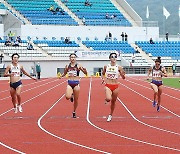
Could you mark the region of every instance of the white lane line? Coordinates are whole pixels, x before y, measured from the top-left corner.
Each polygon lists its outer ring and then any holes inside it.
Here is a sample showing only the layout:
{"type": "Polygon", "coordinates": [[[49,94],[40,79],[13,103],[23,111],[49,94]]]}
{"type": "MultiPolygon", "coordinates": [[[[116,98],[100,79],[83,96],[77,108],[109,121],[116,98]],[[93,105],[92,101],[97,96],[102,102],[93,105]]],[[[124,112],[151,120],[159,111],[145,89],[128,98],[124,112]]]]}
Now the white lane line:
{"type": "Polygon", "coordinates": [[[111,134],[125,139],[133,141],[140,143],[149,145],[162,148],[171,150],[176,151],[180,151],[180,149],[178,149],[174,148],[161,145],[159,145],[157,144],[144,141],[132,138],[122,135],[118,134],[115,133],[104,129],[99,127],[92,123],[89,119],[90,109],[91,95],[92,79],[91,77],[90,86],[88,97],[88,102],[87,113],[86,120],[87,120],[89,124],[98,129],[109,134],[111,134]]]}
{"type": "MultiPolygon", "coordinates": [[[[48,82],[44,83],[46,84],[42,84],[32,88],[30,88],[21,92],[22,93],[28,92],[29,91],[33,89],[35,89],[48,84],[51,83],[55,82],[60,79],[58,79],[48,82]]],[[[0,100],[4,100],[11,97],[10,95],[1,99],[0,100]]]]}
{"type": "MultiPolygon", "coordinates": [[[[51,88],[50,88],[47,90],[33,97],[22,103],[22,105],[25,104],[30,101],[46,93],[51,90],[64,83],[65,82],[67,81],[64,81],[62,82],[59,84],[58,84],[55,86],[51,88]]],[[[15,108],[12,108],[10,109],[5,112],[1,114],[0,115],[1,116],[9,112],[15,108]]]]}
{"type": "MultiPolygon", "coordinates": [[[[134,84],[138,85],[144,88],[152,90],[151,88],[147,87],[132,81],[128,80],[125,81],[127,81],[134,84]]],[[[180,99],[176,97],[170,95],[163,92],[162,94],[170,97],[180,101],[180,99]]]]}
{"type": "MultiPolygon", "coordinates": [[[[65,82],[67,81],[63,81],[63,82],[45,91],[35,96],[28,100],[23,103],[22,104],[22,105],[25,104],[30,101],[46,93],[51,90],[64,83],[65,82]]],[[[0,141],[0,145],[1,145],[7,148],[16,152],[19,150],[17,150],[15,149],[1,142],[0,141]]],[[[12,108],[8,110],[7,111],[0,114],[0,117],[9,112],[14,109],[12,108]]],[[[20,152],[18,153],[22,153],[25,154],[23,152],[19,151],[20,152]]]]}
{"type": "MultiPolygon", "coordinates": [[[[24,87],[35,84],[38,82],[32,82],[34,83],[24,84],[23,83],[23,88],[24,87]]],[[[49,78],[44,80],[38,81],[39,84],[40,83],[44,81],[49,80],[49,78]]],[[[6,90],[2,91],[0,91],[0,93],[3,93],[9,91],[9,89],[6,90]]],[[[5,83],[8,84],[9,86],[9,83],[5,83]]],[[[23,82],[23,80],[21,81],[23,82]]]]}
{"type": "MultiPolygon", "coordinates": [[[[142,81],[146,83],[150,83],[146,81],[143,81],[147,78],[139,79],[131,77],[128,78],[133,78],[131,79],[142,81]]],[[[165,87],[176,91],[180,91],[179,89],[166,86],[162,85],[165,87]]]]}
{"type": "Polygon", "coordinates": [[[41,126],[41,121],[44,116],[59,102],[65,95],[64,93],[49,109],[38,119],[38,124],[39,128],[45,132],[46,133],[50,135],[63,141],[77,146],[88,149],[94,151],[102,153],[108,154],[110,153],[100,150],[90,147],[77,143],[66,139],[56,135],[46,130],[46,129],[41,126]]]}
{"type": "Polygon", "coordinates": [[[120,99],[121,98],[117,98],[118,100],[123,106],[126,110],[131,116],[133,119],[142,124],[148,127],[162,131],[173,134],[178,135],[180,136],[180,134],[176,132],[171,131],[164,129],[153,126],[143,122],[136,118],[133,114],[126,106],[120,99]]]}
{"type": "Polygon", "coordinates": [[[1,145],[7,148],[8,149],[12,150],[12,151],[22,154],[26,154],[23,152],[18,150],[4,144],[5,143],[0,142],[0,146],[1,145]]]}
{"type": "MultiPolygon", "coordinates": [[[[150,102],[154,101],[150,99],[141,94],[136,91],[121,83],[118,83],[130,90],[134,92],[144,98],[150,101],[150,102]]],[[[169,110],[161,105],[161,109],[162,108],[175,116],[180,117],[180,115],[177,114],[169,110]]]]}

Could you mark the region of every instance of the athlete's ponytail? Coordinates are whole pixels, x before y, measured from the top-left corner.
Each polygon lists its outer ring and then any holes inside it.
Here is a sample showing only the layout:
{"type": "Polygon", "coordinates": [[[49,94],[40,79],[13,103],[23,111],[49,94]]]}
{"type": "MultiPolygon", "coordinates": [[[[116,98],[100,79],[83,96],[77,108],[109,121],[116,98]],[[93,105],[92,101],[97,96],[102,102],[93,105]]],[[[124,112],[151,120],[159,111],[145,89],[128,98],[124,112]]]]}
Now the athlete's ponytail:
{"type": "Polygon", "coordinates": [[[156,58],[155,62],[159,62],[161,65],[161,57],[157,57],[157,60],[156,58]]]}

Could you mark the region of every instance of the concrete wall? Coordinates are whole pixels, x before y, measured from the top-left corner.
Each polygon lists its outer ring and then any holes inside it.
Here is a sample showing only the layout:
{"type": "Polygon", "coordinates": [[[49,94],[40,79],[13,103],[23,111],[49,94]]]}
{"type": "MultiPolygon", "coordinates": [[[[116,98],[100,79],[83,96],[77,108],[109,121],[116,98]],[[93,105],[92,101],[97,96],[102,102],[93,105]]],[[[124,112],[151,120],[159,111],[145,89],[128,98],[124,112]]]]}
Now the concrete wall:
{"type": "Polygon", "coordinates": [[[6,11],[6,15],[1,16],[3,17],[4,31],[4,35],[2,36],[8,36],[6,35],[10,32],[8,31],[11,31],[16,34],[14,35],[17,36],[21,35],[21,31],[20,27],[21,29],[21,23],[22,25],[21,21],[16,18],[13,14],[8,11],[6,11]]]}
{"type": "Polygon", "coordinates": [[[2,24],[0,24],[0,36],[3,40],[4,32],[4,25],[2,24]]]}
{"type": "Polygon", "coordinates": [[[122,7],[123,7],[123,8],[130,17],[136,22],[138,26],[142,26],[142,19],[134,10],[125,0],[116,0],[117,3],[122,7]]]}
{"type": "Polygon", "coordinates": [[[121,36],[120,36],[122,32],[126,32],[128,35],[128,39],[129,43],[131,43],[137,40],[147,40],[151,37],[155,40],[159,38],[159,28],[157,27],[147,27],[149,28],[143,27],[121,27],[109,26],[111,27],[105,26],[60,26],[40,25],[22,25],[21,28],[21,35],[23,39],[27,39],[29,35],[32,39],[36,39],[37,36],[39,39],[43,39],[43,37],[46,37],[51,40],[53,36],[54,38],[55,36],[58,40],[62,37],[69,37],[73,40],[77,40],[77,37],[81,37],[82,40],[85,40],[87,36],[88,37],[92,40],[96,37],[100,40],[104,40],[105,36],[110,32],[111,32],[114,39],[114,37],[121,41],[121,36]]]}
{"type": "MultiPolygon", "coordinates": [[[[50,61],[46,61],[48,60],[44,61],[40,61],[41,69],[42,70],[41,75],[43,77],[56,77],[57,75],[57,68],[63,68],[64,70],[65,65],[69,64],[69,60],[50,61]]],[[[107,60],[100,60],[102,61],[94,60],[78,60],[77,58],[77,62],[84,66],[83,67],[87,68],[88,73],[89,75],[93,75],[94,71],[94,68],[103,68],[103,66],[108,64],[109,62],[109,60],[107,56],[107,60]]],[[[32,61],[21,61],[21,59],[20,58],[19,64],[23,65],[24,69],[29,73],[31,72],[31,66],[36,66],[34,65],[38,62],[32,61]]],[[[9,62],[4,62],[5,66],[9,65],[11,63],[9,62]]],[[[121,62],[119,58],[117,62],[120,66],[121,64],[121,62]]],[[[83,76],[82,72],[80,75],[81,76],[83,76]]]]}

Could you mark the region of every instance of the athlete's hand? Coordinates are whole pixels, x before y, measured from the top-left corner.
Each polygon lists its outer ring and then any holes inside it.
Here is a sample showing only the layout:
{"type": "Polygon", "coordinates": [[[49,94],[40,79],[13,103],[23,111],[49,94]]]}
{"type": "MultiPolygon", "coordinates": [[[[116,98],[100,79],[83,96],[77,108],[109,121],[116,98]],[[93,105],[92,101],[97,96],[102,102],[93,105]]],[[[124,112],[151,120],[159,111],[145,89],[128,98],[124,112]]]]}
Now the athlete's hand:
{"type": "Polygon", "coordinates": [[[100,83],[103,84],[104,84],[104,80],[100,83]]]}
{"type": "Polygon", "coordinates": [[[101,84],[105,84],[105,81],[102,77],[102,81],[101,84]]]}
{"type": "Polygon", "coordinates": [[[125,75],[122,75],[122,79],[125,79],[125,75]]]}

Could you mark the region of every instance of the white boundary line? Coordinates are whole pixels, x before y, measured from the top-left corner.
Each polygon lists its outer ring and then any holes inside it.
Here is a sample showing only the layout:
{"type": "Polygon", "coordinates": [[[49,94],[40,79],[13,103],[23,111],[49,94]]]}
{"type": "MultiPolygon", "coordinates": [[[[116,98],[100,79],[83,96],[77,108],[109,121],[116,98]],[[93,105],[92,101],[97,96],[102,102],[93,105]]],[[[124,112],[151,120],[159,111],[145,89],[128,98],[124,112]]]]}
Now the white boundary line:
{"type": "MultiPolygon", "coordinates": [[[[145,88],[148,89],[153,90],[151,88],[147,87],[132,81],[126,79],[126,81],[127,81],[140,86],[145,88]]],[[[180,101],[180,99],[176,97],[170,95],[163,92],[162,94],[170,97],[180,101]]]]}
{"type": "MultiPolygon", "coordinates": [[[[129,89],[142,97],[150,101],[151,103],[152,101],[152,100],[139,93],[125,85],[121,83],[118,84],[120,84],[128,89],[129,89]]],[[[161,109],[162,108],[167,111],[174,115],[175,116],[180,117],[180,115],[177,114],[169,110],[161,105],[161,109]]]]}
{"type": "MultiPolygon", "coordinates": [[[[54,82],[55,82],[60,79],[57,79],[49,82],[44,83],[46,84],[42,84],[32,88],[26,89],[28,90],[24,90],[20,93],[23,93],[29,91],[33,89],[35,89],[48,84],[54,82]]],[[[2,100],[4,100],[11,97],[10,95],[1,99],[0,98],[0,102],[2,100]]]]}
{"type": "Polygon", "coordinates": [[[164,129],[153,126],[143,122],[136,118],[133,114],[126,106],[120,99],[121,98],[117,98],[118,100],[123,106],[126,110],[131,116],[133,119],[142,124],[148,127],[156,129],[162,131],[173,134],[178,135],[180,136],[180,134],[176,132],[171,131],[164,129]]]}
{"type": "MultiPolygon", "coordinates": [[[[179,89],[166,86],[162,85],[165,87],[176,91],[180,91],[179,89]]],[[[141,79],[137,79],[132,77],[128,77],[134,79],[134,80],[138,80],[142,81],[146,83],[148,83],[148,82],[141,79]]],[[[145,79],[147,78],[142,78],[145,79]]]]}
{"type": "MultiPolygon", "coordinates": [[[[38,83],[36,82],[40,83],[44,81],[49,80],[49,77],[48,79],[42,80],[35,82],[27,84],[23,84],[23,88],[24,87],[31,85],[38,83]]],[[[6,90],[2,91],[0,91],[0,93],[3,93],[9,91],[9,89],[6,90]]],[[[5,83],[8,84],[9,86],[9,83],[5,83]]],[[[23,81],[23,80],[22,79],[22,81],[23,81]]]]}
{"type": "Polygon", "coordinates": [[[25,153],[20,151],[8,146],[1,142],[0,141],[0,145],[1,145],[7,148],[8,149],[12,150],[13,151],[21,154],[25,154],[25,153]]]}
{"type": "MultiPolygon", "coordinates": [[[[59,84],[58,84],[55,86],[39,94],[28,100],[21,104],[25,104],[30,101],[42,95],[51,90],[64,83],[65,82],[67,81],[64,81],[62,82],[59,84]]],[[[0,142],[0,146],[1,145],[13,151],[18,152],[24,154],[24,153],[13,148],[4,144],[5,143],[0,142]]],[[[9,112],[14,109],[12,108],[10,109],[5,112],[0,114],[0,117],[9,112]]]]}
{"type": "Polygon", "coordinates": [[[80,144],[66,139],[58,136],[46,130],[46,129],[41,126],[41,121],[44,116],[59,102],[65,95],[64,93],[51,107],[51,108],[48,109],[38,120],[38,124],[39,128],[45,132],[46,133],[50,135],[63,141],[77,146],[88,149],[94,151],[106,154],[110,154],[111,153],[107,152],[93,148],[80,144]]]}
{"type": "MultiPolygon", "coordinates": [[[[55,86],[51,88],[50,88],[47,90],[37,95],[22,103],[22,105],[25,104],[30,101],[42,95],[51,90],[64,83],[65,82],[67,81],[64,81],[62,82],[59,84],[58,84],[55,86]]],[[[12,108],[10,109],[5,112],[1,114],[0,115],[1,116],[9,112],[15,108],[12,108]]]]}
{"type": "Polygon", "coordinates": [[[104,129],[99,127],[94,124],[89,120],[90,107],[91,95],[92,79],[91,77],[90,86],[88,100],[87,114],[86,119],[87,120],[89,124],[98,129],[102,131],[116,136],[129,140],[134,141],[140,143],[149,145],[162,148],[171,150],[176,151],[180,151],[180,149],[178,149],[174,148],[161,145],[159,145],[157,144],[144,141],[132,138],[118,134],[115,133],[104,129]]]}

